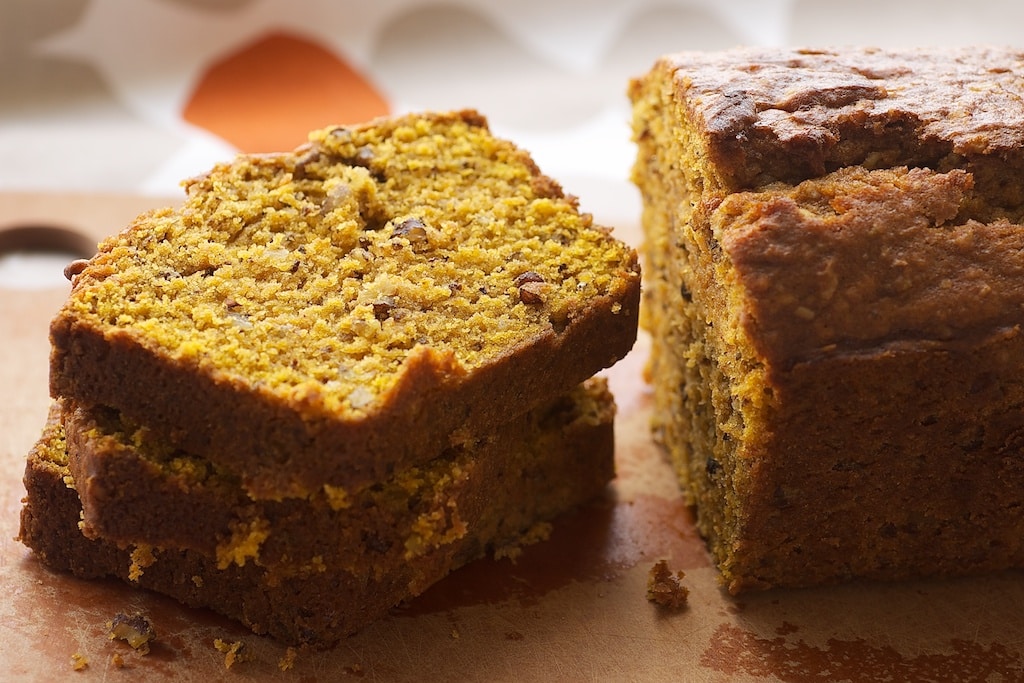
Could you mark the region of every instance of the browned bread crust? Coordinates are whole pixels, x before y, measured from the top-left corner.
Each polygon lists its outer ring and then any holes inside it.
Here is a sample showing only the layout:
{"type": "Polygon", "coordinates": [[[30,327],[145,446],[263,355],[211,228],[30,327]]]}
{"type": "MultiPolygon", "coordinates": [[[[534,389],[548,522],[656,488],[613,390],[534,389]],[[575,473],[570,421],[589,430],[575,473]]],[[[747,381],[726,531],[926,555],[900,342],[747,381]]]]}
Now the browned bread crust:
{"type": "Polygon", "coordinates": [[[303,499],[252,500],[238,484],[238,478],[199,458],[157,442],[144,429],[127,427],[112,411],[69,409],[61,414],[68,444],[68,462],[82,506],[84,535],[126,545],[148,544],[157,547],[195,550],[223,565],[254,562],[273,575],[320,569],[386,573],[426,551],[466,535],[474,539],[471,548],[508,543],[537,520],[547,520],[600,488],[613,477],[612,428],[614,404],[603,380],[593,379],[570,394],[517,418],[494,432],[448,451],[426,464],[399,471],[389,479],[349,491],[330,488],[303,499]]]}
{"type": "Polygon", "coordinates": [[[711,219],[728,265],[733,310],[714,308],[716,324],[737,330],[744,353],[763,371],[762,406],[754,409],[753,387],[731,386],[733,398],[748,405],[740,450],[718,461],[715,447],[695,468],[705,486],[739,487],[745,502],[731,510],[705,496],[710,519],[717,508],[735,521],[734,538],[717,537],[732,590],[837,581],[855,577],[888,579],[927,576],[952,576],[1024,566],[1024,514],[1018,501],[1024,484],[1024,382],[1023,287],[1024,228],[1009,221],[951,223],[969,187],[969,176],[960,171],[938,174],[924,169],[867,171],[849,168],[785,191],[730,194],[711,219]],[[756,468],[730,461],[759,458],[756,468]]]}
{"type": "MultiPolygon", "coordinates": [[[[1024,169],[1024,88],[1018,76],[1024,66],[1024,50],[970,46],[940,50],[920,49],[798,49],[742,48],[721,52],[683,52],[665,56],[655,67],[659,79],[674,91],[665,95],[681,103],[704,148],[712,181],[729,190],[753,188],[777,180],[793,183],[851,165],[872,168],[923,166],[939,169],[965,168],[985,177],[990,168],[1024,169]]],[[[1020,182],[1002,179],[1016,186],[1012,198],[1021,203],[1020,182]]]]}
{"type": "Polygon", "coordinates": [[[352,487],[375,481],[498,425],[569,389],[626,354],[635,340],[640,273],[635,253],[578,211],[575,200],[541,172],[526,153],[492,136],[478,113],[409,116],[314,133],[309,144],[290,154],[238,158],[191,182],[184,207],[142,215],[125,231],[101,244],[99,253],[75,278],[70,299],[51,324],[51,394],[87,405],[109,405],[181,446],[237,473],[251,495],[262,498],[307,494],[328,485],[352,487]]]}
{"type": "Polygon", "coordinates": [[[824,356],[914,345],[933,347],[970,345],[994,333],[1000,336],[1020,324],[1024,301],[1024,260],[1024,228],[1005,219],[987,223],[955,220],[973,193],[972,176],[959,170],[939,174],[923,168],[870,171],[851,167],[787,191],[730,194],[711,216],[710,227],[735,270],[747,300],[743,326],[767,365],[780,372],[824,356]]]}
{"type": "MultiPolygon", "coordinates": [[[[267,541],[258,558],[222,565],[200,533],[192,540],[161,518],[147,517],[158,510],[128,509],[116,524],[153,523],[155,536],[170,536],[190,549],[159,548],[156,543],[119,544],[107,538],[88,538],[79,528],[82,506],[68,464],[68,445],[56,406],[41,438],[29,455],[24,479],[27,493],[21,516],[20,538],[49,567],[87,578],[110,576],[168,595],[192,607],[205,607],[241,621],[257,633],[268,634],[289,643],[327,646],[387,613],[390,608],[412,598],[456,568],[492,550],[516,543],[528,529],[601,494],[613,473],[613,403],[602,383],[597,382],[541,415],[517,441],[449,462],[448,475],[459,480],[455,486],[439,490],[439,498],[413,507],[418,524],[387,528],[393,517],[376,522],[356,507],[329,512],[316,503],[288,500],[273,514],[270,501],[261,505],[269,521],[267,541]],[[273,553],[288,550],[309,558],[311,552],[324,553],[318,562],[274,563],[273,553]],[[432,543],[401,545],[424,540],[423,526],[437,526],[437,512],[449,523],[432,543]],[[312,527],[308,533],[291,516],[296,513],[312,527]],[[152,554],[153,561],[140,561],[139,548],[152,554]],[[284,540],[287,533],[300,533],[300,539],[284,540]],[[499,457],[514,452],[511,464],[499,457]]],[[[196,503],[199,516],[226,502],[215,497],[206,499],[198,492],[179,492],[175,498],[162,483],[133,480],[167,498],[168,513],[196,503]]],[[[194,515],[189,528],[199,533],[194,515]]],[[[394,490],[391,495],[410,501],[394,490]]]]}
{"type": "Polygon", "coordinates": [[[950,50],[739,50],[668,55],[631,87],[638,154],[634,177],[643,194],[646,241],[644,323],[653,335],[651,366],[656,434],[667,449],[730,592],[851,580],[961,575],[1024,566],[1024,511],[1019,502],[1024,483],[1024,264],[1024,199],[1021,52],[969,47],[950,50]]]}

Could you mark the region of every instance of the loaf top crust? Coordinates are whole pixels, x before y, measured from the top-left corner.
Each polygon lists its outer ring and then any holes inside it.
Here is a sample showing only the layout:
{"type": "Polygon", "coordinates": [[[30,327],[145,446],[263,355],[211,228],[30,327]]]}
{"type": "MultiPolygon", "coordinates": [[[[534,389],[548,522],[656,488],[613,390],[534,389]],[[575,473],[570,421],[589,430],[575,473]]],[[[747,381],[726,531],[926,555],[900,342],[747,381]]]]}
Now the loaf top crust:
{"type": "Polygon", "coordinates": [[[744,303],[731,311],[769,367],[780,370],[827,355],[893,351],[910,346],[940,350],[978,343],[990,336],[1019,334],[1024,304],[1024,265],[1019,256],[1024,249],[1024,229],[1004,219],[984,223],[970,219],[960,222],[955,219],[972,190],[971,176],[960,169],[941,174],[927,169],[884,169],[872,171],[852,167],[790,187],[730,194],[711,216],[711,230],[733,267],[722,279],[744,303]]]}
{"type": "Polygon", "coordinates": [[[865,48],[833,50],[742,48],[719,52],[684,52],[663,56],[652,73],[669,81],[691,124],[701,133],[713,176],[726,191],[751,188],[778,180],[794,183],[846,166],[882,167],[925,166],[946,170],[982,157],[999,158],[1002,163],[1021,168],[1024,137],[1024,51],[994,47],[888,50],[865,48]]]}
{"type": "Polygon", "coordinates": [[[625,355],[635,341],[640,271],[635,251],[598,225],[522,149],[491,135],[485,119],[474,111],[383,118],[357,127],[334,127],[311,133],[309,143],[290,153],[241,156],[187,182],[184,206],[153,211],[99,245],[99,252],[74,278],[70,297],[51,325],[51,394],[86,404],[111,405],[188,449],[216,459],[239,474],[256,497],[303,495],[324,485],[350,486],[382,478],[400,465],[434,456],[455,440],[494,427],[567,390],[625,355]]]}

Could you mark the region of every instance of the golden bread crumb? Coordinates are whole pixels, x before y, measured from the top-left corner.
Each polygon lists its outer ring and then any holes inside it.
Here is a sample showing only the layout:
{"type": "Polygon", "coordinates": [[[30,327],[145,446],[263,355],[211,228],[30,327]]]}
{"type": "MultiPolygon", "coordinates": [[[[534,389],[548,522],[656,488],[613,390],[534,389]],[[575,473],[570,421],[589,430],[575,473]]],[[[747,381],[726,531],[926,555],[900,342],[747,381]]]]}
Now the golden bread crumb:
{"type": "Polygon", "coordinates": [[[663,608],[673,610],[679,610],[687,605],[689,590],[680,583],[685,576],[685,572],[681,570],[673,574],[669,568],[665,560],[659,560],[651,568],[648,575],[646,595],[647,600],[663,608]]]}
{"type": "Polygon", "coordinates": [[[297,649],[293,647],[288,647],[285,653],[278,663],[278,666],[281,671],[287,671],[293,668],[297,655],[297,649]]]}
{"type": "Polygon", "coordinates": [[[214,648],[225,655],[224,664],[226,669],[232,668],[236,663],[240,663],[252,660],[252,655],[249,651],[244,641],[237,641],[229,642],[218,638],[214,640],[214,648]]]}
{"type": "Polygon", "coordinates": [[[239,522],[232,525],[232,536],[217,547],[217,561],[219,569],[224,569],[233,563],[244,567],[248,558],[258,558],[260,547],[270,534],[270,523],[265,519],[259,518],[246,523],[239,522]]]}
{"type": "Polygon", "coordinates": [[[131,553],[131,559],[128,576],[131,581],[137,581],[144,574],[144,568],[152,565],[156,560],[152,547],[144,544],[139,544],[131,553]]]}

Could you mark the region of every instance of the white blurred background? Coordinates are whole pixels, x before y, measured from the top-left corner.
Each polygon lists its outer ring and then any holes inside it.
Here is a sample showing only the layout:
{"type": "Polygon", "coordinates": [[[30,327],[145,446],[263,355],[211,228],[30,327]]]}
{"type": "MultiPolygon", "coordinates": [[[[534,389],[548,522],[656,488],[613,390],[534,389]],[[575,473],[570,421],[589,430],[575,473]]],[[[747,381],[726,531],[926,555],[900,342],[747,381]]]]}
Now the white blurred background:
{"type": "Polygon", "coordinates": [[[1018,1],[886,0],[579,0],[449,0],[359,0],[3,0],[0,9],[0,191],[111,192],[177,197],[179,182],[242,148],[231,132],[232,122],[266,130],[266,144],[285,150],[299,144],[308,128],[352,121],[345,88],[324,77],[325,69],[350,68],[381,101],[386,112],[473,107],[487,115],[495,131],[531,151],[544,171],[561,181],[600,222],[616,226],[636,223],[640,203],[627,178],[633,156],[625,92],[629,78],[643,73],[659,54],[686,49],[719,49],[741,44],[819,46],[866,44],[881,46],[1020,44],[1024,4],[1018,1]],[[250,70],[234,78],[221,98],[209,95],[214,64],[247,63],[250,70]],[[293,63],[270,50],[268,36],[321,53],[318,63],[297,55],[293,63]],[[204,91],[206,119],[185,114],[204,91]],[[317,99],[332,93],[335,105],[317,99]]]}

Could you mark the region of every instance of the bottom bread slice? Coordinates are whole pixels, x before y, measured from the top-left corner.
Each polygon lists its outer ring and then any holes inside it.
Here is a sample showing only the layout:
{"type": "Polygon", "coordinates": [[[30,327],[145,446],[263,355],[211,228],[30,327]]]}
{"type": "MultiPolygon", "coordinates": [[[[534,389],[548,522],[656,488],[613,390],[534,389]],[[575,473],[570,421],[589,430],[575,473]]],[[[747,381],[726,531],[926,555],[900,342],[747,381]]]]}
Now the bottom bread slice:
{"type": "Polygon", "coordinates": [[[612,474],[611,424],[615,407],[602,380],[595,380],[541,407],[518,417],[466,447],[452,447],[426,464],[402,469],[386,481],[350,490],[330,486],[305,498],[253,501],[245,492],[238,477],[203,459],[166,446],[139,427],[129,425],[114,411],[66,407],[62,415],[69,465],[83,509],[82,532],[124,545],[145,544],[164,548],[195,550],[215,559],[219,567],[256,562],[272,576],[286,577],[297,572],[342,569],[353,573],[382,572],[458,541],[466,546],[513,538],[538,519],[546,519],[605,484],[612,474]]]}
{"type": "MultiPolygon", "coordinates": [[[[486,457],[489,467],[469,456],[464,462],[472,471],[452,497],[434,510],[440,517],[458,509],[457,519],[449,516],[443,524],[449,531],[428,544],[407,543],[401,552],[381,553],[371,532],[357,546],[333,544],[338,558],[346,551],[353,556],[381,555],[372,561],[360,561],[346,566],[325,560],[266,566],[256,561],[226,563],[200,550],[163,548],[149,543],[119,544],[101,537],[87,538],[80,528],[82,506],[68,462],[68,444],[58,409],[52,411],[44,432],[29,455],[24,480],[27,492],[21,515],[20,538],[47,566],[86,578],[113,576],[166,595],[192,607],[205,607],[238,620],[257,633],[271,635],[287,643],[328,646],[384,615],[392,608],[417,595],[456,568],[495,549],[517,543],[524,533],[600,494],[613,476],[613,402],[603,382],[596,379],[577,391],[521,439],[512,470],[486,457]]],[[[439,520],[428,515],[420,520],[420,527],[428,528],[439,520]]],[[[324,547],[333,546],[326,537],[324,547]]]]}

